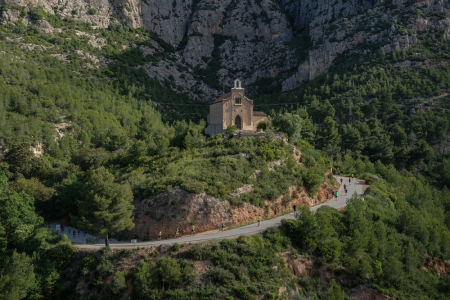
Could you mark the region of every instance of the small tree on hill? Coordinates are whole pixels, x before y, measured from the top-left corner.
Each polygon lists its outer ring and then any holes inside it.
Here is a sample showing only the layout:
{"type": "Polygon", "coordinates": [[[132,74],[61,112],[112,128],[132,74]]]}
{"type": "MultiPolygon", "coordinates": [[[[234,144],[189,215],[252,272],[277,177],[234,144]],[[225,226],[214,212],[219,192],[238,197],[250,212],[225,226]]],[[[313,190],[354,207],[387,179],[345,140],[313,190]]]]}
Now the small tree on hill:
{"type": "Polygon", "coordinates": [[[227,128],[226,133],[228,136],[232,136],[236,133],[237,129],[238,128],[234,125],[229,125],[227,128]]]}
{"type": "Polygon", "coordinates": [[[78,201],[78,216],[72,217],[78,227],[105,238],[105,245],[109,246],[108,238],[111,234],[125,229],[130,230],[135,227],[132,218],[133,205],[131,203],[133,199],[132,191],[128,185],[122,185],[114,182],[114,176],[110,173],[103,166],[98,169],[94,170],[88,172],[84,185],[85,197],[78,201]]]}

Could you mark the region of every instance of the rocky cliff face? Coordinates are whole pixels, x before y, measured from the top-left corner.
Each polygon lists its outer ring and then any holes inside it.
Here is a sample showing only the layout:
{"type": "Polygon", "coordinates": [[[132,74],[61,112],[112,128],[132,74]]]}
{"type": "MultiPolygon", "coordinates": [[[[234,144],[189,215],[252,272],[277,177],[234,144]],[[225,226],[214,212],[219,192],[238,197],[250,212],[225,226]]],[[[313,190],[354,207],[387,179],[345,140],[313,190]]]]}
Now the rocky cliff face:
{"type": "MultiPolygon", "coordinates": [[[[316,1],[308,0],[175,0],[171,1],[143,0],[0,0],[0,5],[35,7],[41,5],[50,13],[80,19],[100,27],[106,27],[113,23],[120,23],[135,27],[144,27],[155,33],[175,49],[171,59],[162,60],[144,65],[150,76],[172,86],[175,90],[189,94],[194,98],[208,101],[221,94],[222,85],[229,86],[235,77],[241,77],[250,94],[260,92],[262,88],[277,91],[288,91],[328,71],[336,57],[347,51],[362,53],[373,51],[389,52],[395,50],[406,49],[419,42],[416,34],[418,30],[439,29],[448,37],[450,30],[450,20],[446,17],[450,7],[449,1],[397,0],[390,1],[372,0],[338,0],[334,1],[320,0],[316,1]],[[426,13],[417,14],[417,8],[426,13]]],[[[3,13],[8,20],[8,13],[3,13]]]]}
{"type": "MultiPolygon", "coordinates": [[[[226,227],[242,225],[250,223],[255,223],[259,215],[263,218],[274,217],[274,208],[277,208],[278,214],[282,214],[288,210],[292,210],[292,205],[296,204],[309,205],[315,205],[320,203],[326,201],[327,186],[332,183],[324,183],[317,195],[311,198],[305,191],[297,191],[295,194],[296,187],[291,187],[291,193],[296,196],[286,205],[283,201],[283,196],[279,197],[276,201],[265,201],[265,207],[258,207],[246,202],[241,206],[233,206],[230,202],[205,194],[195,194],[187,192],[179,188],[176,188],[169,192],[155,195],[150,198],[142,200],[135,200],[133,204],[135,206],[134,213],[135,228],[130,231],[125,231],[117,235],[117,237],[126,240],[136,238],[142,240],[154,240],[158,238],[158,232],[162,230],[163,238],[171,238],[175,237],[176,228],[180,227],[180,235],[189,235],[193,224],[197,233],[212,231],[218,231],[222,222],[226,222],[226,227]]],[[[240,191],[245,193],[245,189],[240,191]]]]}

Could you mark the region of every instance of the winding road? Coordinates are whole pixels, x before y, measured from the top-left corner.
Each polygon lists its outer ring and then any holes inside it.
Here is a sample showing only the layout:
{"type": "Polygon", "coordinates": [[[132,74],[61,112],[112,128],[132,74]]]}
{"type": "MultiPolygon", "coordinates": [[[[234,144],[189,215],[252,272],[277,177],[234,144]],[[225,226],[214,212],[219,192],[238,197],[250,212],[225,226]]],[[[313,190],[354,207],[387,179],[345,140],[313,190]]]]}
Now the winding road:
{"type": "MultiPolygon", "coordinates": [[[[220,232],[218,227],[218,231],[210,232],[202,234],[197,234],[193,236],[183,236],[179,238],[144,242],[133,243],[126,241],[117,241],[113,239],[110,239],[110,247],[118,249],[138,247],[147,247],[171,244],[176,243],[186,243],[220,239],[238,237],[238,236],[256,234],[264,231],[270,227],[279,226],[282,219],[295,219],[294,212],[274,218],[262,221],[259,227],[256,222],[253,224],[220,232]]],[[[364,192],[364,181],[358,179],[352,180],[350,186],[348,177],[334,176],[338,181],[342,178],[347,187],[348,191],[347,195],[345,194],[343,184],[340,186],[337,199],[333,198],[324,203],[311,207],[311,211],[315,211],[319,208],[326,205],[337,209],[344,208],[348,199],[356,192],[360,197],[364,192]]],[[[72,234],[68,235],[69,239],[79,248],[98,249],[104,246],[104,240],[85,233],[82,230],[78,236],[78,230],[75,238],[72,234]],[[96,239],[96,244],[86,244],[88,239],[96,239]]],[[[55,224],[51,224],[51,228],[55,231],[55,224]]]]}

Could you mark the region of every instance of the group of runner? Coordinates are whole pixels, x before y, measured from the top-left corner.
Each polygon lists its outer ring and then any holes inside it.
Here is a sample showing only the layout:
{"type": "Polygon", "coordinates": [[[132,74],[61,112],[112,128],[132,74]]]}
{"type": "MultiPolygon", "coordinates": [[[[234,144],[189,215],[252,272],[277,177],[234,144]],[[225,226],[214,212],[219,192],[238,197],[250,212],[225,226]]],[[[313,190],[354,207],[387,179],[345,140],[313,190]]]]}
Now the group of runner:
{"type": "MultiPolygon", "coordinates": [[[[175,233],[175,237],[178,238],[180,235],[180,229],[178,226],[175,233]]],[[[195,225],[192,225],[191,229],[191,233],[190,236],[195,235],[195,225]]],[[[223,233],[225,226],[225,222],[222,222],[221,226],[221,230],[223,233]]],[[[160,241],[162,238],[162,231],[159,231],[158,237],[160,241]]]]}
{"type": "MultiPolygon", "coordinates": [[[[344,182],[342,177],[340,180],[341,187],[343,184],[344,191],[347,196],[348,191],[347,186],[344,182]]],[[[337,202],[338,192],[338,190],[332,190],[332,194],[333,198],[335,197],[337,202]]],[[[351,177],[348,178],[348,183],[350,186],[353,179],[354,175],[352,174],[351,173],[351,177]]],[[[327,193],[326,197],[328,201],[329,199],[329,195],[327,193]]],[[[337,170],[336,172],[336,176],[338,174],[337,170]]]]}

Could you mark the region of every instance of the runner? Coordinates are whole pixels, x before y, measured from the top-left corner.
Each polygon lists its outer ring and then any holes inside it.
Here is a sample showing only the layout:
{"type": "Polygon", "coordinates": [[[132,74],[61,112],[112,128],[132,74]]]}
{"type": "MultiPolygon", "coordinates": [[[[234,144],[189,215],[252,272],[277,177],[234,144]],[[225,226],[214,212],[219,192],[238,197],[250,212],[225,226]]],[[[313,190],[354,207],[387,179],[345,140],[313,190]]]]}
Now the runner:
{"type": "Polygon", "coordinates": [[[176,237],[179,237],[179,227],[177,227],[176,232],[176,237]]]}
{"type": "Polygon", "coordinates": [[[162,234],[161,230],[159,233],[159,240],[161,240],[162,234]]]}
{"type": "Polygon", "coordinates": [[[345,187],[345,193],[347,196],[347,189],[345,187]]]}
{"type": "Polygon", "coordinates": [[[76,230],[73,230],[73,239],[77,238],[76,237],[76,230]]]}
{"type": "Polygon", "coordinates": [[[261,222],[261,218],[259,215],[258,217],[258,226],[259,228],[261,222]]]}
{"type": "Polygon", "coordinates": [[[341,184],[341,186],[343,182],[343,178],[340,179],[341,184]]]}
{"type": "Polygon", "coordinates": [[[69,227],[68,227],[68,233],[70,236],[71,230],[73,228],[69,227]]]}
{"type": "Polygon", "coordinates": [[[345,183],[344,185],[344,189],[348,188],[347,187],[345,183]]]}
{"type": "Polygon", "coordinates": [[[326,196],[327,202],[329,199],[329,194],[327,192],[326,196]]]}
{"type": "Polygon", "coordinates": [[[351,185],[351,178],[349,178],[349,185],[351,185]]]}
{"type": "Polygon", "coordinates": [[[275,217],[277,214],[277,209],[275,207],[274,212],[275,217]]]}
{"type": "Polygon", "coordinates": [[[192,225],[191,235],[195,235],[195,225],[192,225]]]}
{"type": "Polygon", "coordinates": [[[336,201],[337,201],[338,195],[338,191],[335,192],[336,201]]]}
{"type": "Polygon", "coordinates": [[[222,232],[224,231],[225,223],[226,222],[222,222],[221,226],[222,230],[221,228],[222,232]]]}

